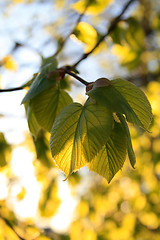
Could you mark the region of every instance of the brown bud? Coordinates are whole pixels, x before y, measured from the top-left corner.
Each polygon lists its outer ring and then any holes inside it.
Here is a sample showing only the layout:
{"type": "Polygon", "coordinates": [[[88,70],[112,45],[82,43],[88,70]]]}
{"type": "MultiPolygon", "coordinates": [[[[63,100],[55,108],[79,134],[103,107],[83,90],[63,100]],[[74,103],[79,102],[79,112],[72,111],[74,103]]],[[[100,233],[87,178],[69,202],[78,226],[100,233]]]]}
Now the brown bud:
{"type": "Polygon", "coordinates": [[[106,78],[100,78],[96,80],[94,84],[93,88],[102,87],[103,87],[111,85],[111,81],[106,78]]]}
{"type": "Polygon", "coordinates": [[[93,82],[89,83],[86,87],[86,92],[90,91],[93,87],[94,83],[95,82],[93,82]]]}

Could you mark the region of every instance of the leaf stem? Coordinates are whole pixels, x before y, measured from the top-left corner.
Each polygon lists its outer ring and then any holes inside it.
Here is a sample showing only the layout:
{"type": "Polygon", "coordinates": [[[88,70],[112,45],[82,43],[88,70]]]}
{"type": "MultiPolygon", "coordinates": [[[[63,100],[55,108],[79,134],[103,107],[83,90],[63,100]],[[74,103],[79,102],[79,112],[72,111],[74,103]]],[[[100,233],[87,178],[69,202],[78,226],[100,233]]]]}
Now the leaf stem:
{"type": "Polygon", "coordinates": [[[86,81],[71,71],[67,69],[67,67],[62,68],[66,71],[65,72],[79,81],[86,86],[90,83],[86,81]]]}
{"type": "Polygon", "coordinates": [[[87,53],[83,54],[81,58],[76,62],[72,65],[72,67],[76,67],[79,63],[85,59],[91,54],[92,54],[93,50],[94,52],[95,50],[106,37],[114,30],[117,25],[121,20],[122,15],[125,13],[128,8],[135,0],[131,0],[129,1],[128,1],[126,5],[124,7],[121,12],[117,17],[112,20],[110,26],[105,34],[101,36],[101,37],[97,42],[93,48],[87,53]]]}

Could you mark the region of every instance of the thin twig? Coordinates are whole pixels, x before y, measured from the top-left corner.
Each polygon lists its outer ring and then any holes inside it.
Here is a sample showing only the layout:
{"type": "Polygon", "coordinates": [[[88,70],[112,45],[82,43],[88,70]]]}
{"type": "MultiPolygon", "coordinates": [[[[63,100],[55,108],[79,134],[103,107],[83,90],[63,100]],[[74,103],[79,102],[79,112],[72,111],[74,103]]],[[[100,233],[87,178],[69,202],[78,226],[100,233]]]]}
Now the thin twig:
{"type": "Polygon", "coordinates": [[[121,20],[121,18],[128,8],[135,0],[130,0],[124,7],[120,14],[117,17],[112,20],[110,27],[109,27],[107,32],[103,35],[101,37],[97,42],[93,48],[87,53],[83,54],[81,58],[76,62],[72,65],[72,67],[76,67],[79,63],[88,57],[100,44],[115,28],[117,25],[121,20]]]}
{"type": "MultiPolygon", "coordinates": [[[[117,25],[121,20],[121,18],[128,8],[135,0],[130,0],[124,7],[121,12],[116,18],[112,20],[110,27],[109,27],[107,32],[103,35],[101,37],[97,42],[93,48],[87,53],[83,54],[81,58],[71,66],[71,68],[75,68],[78,64],[89,56],[100,44],[115,28],[117,25]]],[[[88,4],[85,9],[83,13],[81,14],[77,20],[74,28],[70,34],[64,40],[61,46],[57,51],[55,54],[56,55],[61,51],[64,45],[69,37],[73,32],[75,29],[77,25],[81,20],[87,9],[89,5],[90,4],[88,4]]],[[[88,82],[87,82],[83,79],[72,72],[65,68],[64,68],[66,73],[67,73],[75,78],[82,83],[87,86],[88,84],[88,82]]],[[[5,89],[0,89],[0,92],[11,92],[21,90],[25,88],[22,85],[21,87],[5,89]]]]}
{"type": "Polygon", "coordinates": [[[12,88],[4,89],[0,89],[0,92],[11,92],[15,91],[22,90],[25,88],[23,87],[15,87],[17,88],[12,88]]]}
{"type": "Polygon", "coordinates": [[[86,86],[89,84],[89,83],[74,73],[65,68],[64,67],[65,72],[71,76],[75,78],[79,81],[86,86]]]}

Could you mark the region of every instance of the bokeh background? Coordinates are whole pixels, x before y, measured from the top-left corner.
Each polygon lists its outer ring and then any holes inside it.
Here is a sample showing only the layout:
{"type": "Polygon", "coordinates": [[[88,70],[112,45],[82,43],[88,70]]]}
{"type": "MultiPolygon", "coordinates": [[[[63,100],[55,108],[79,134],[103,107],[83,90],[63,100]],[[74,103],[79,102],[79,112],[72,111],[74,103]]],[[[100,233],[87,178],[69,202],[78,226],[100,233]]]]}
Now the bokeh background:
{"type": "MultiPolygon", "coordinates": [[[[0,93],[0,239],[5,240],[28,239],[47,240],[51,239],[92,240],[160,240],[160,111],[159,107],[160,103],[160,5],[159,0],[139,0],[132,3],[125,13],[115,29],[105,39],[98,48],[77,66],[80,76],[90,82],[94,81],[98,78],[105,77],[112,79],[120,77],[132,82],[141,88],[146,94],[151,104],[154,117],[149,132],[145,133],[141,130],[130,125],[133,145],[137,159],[136,170],[132,169],[127,159],[122,170],[117,173],[110,184],[103,178],[85,168],[71,175],[68,180],[64,182],[64,174],[57,169],[51,157],[48,143],[50,134],[42,130],[36,142],[29,132],[24,107],[21,103],[22,99],[26,93],[27,88],[20,91],[0,93]]],[[[4,89],[18,87],[24,84],[32,78],[33,74],[39,71],[42,56],[47,57],[56,54],[60,67],[67,64],[74,64],[84,53],[92,49],[100,37],[107,32],[112,20],[121,12],[127,2],[126,0],[90,0],[0,0],[0,88],[4,89]]],[[[74,100],[83,103],[86,97],[84,87],[69,76],[66,80],[66,87],[74,100]]]]}

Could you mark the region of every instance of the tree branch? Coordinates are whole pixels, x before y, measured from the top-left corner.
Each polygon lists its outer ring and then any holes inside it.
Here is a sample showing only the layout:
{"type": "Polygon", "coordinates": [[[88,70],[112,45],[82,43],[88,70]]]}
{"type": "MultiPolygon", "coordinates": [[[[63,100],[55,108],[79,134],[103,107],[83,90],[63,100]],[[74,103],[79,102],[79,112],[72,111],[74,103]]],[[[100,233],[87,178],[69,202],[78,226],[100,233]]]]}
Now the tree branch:
{"type": "Polygon", "coordinates": [[[17,91],[25,89],[25,88],[30,86],[32,83],[34,79],[34,77],[26,83],[22,85],[19,87],[4,89],[0,89],[0,93],[3,92],[10,92],[17,91]]]}
{"type": "Polygon", "coordinates": [[[0,93],[3,92],[10,92],[22,90],[25,88],[23,87],[15,87],[17,88],[12,88],[4,89],[0,89],[0,93]]]}
{"type": "Polygon", "coordinates": [[[135,0],[130,0],[124,7],[121,12],[117,17],[112,20],[110,27],[109,27],[107,32],[103,35],[101,37],[93,48],[87,53],[83,54],[81,58],[76,62],[72,65],[72,67],[76,67],[81,61],[85,59],[99,46],[101,42],[103,42],[106,37],[114,30],[117,25],[121,20],[121,18],[128,8],[135,0]]]}
{"type": "MultiPolygon", "coordinates": [[[[83,54],[81,58],[70,67],[71,68],[75,68],[79,63],[85,59],[99,46],[101,42],[103,42],[106,37],[114,30],[118,23],[122,20],[121,18],[128,8],[135,0],[130,0],[124,7],[121,12],[117,17],[113,19],[107,32],[103,35],[101,37],[97,42],[93,48],[87,53],[83,54]]],[[[69,37],[73,32],[75,29],[77,25],[81,20],[85,13],[89,5],[90,4],[87,4],[85,9],[83,13],[79,15],[79,17],[76,22],[75,26],[72,31],[64,40],[61,46],[54,55],[55,56],[61,51],[64,45],[69,37]]],[[[64,69],[66,73],[72,76],[82,83],[87,86],[89,84],[85,80],[78,76],[68,69],[69,68],[64,67],[63,69],[64,69]]],[[[11,92],[21,90],[25,89],[24,88],[24,86],[21,86],[21,87],[5,89],[0,89],[0,93],[3,92],[11,92]]]]}

